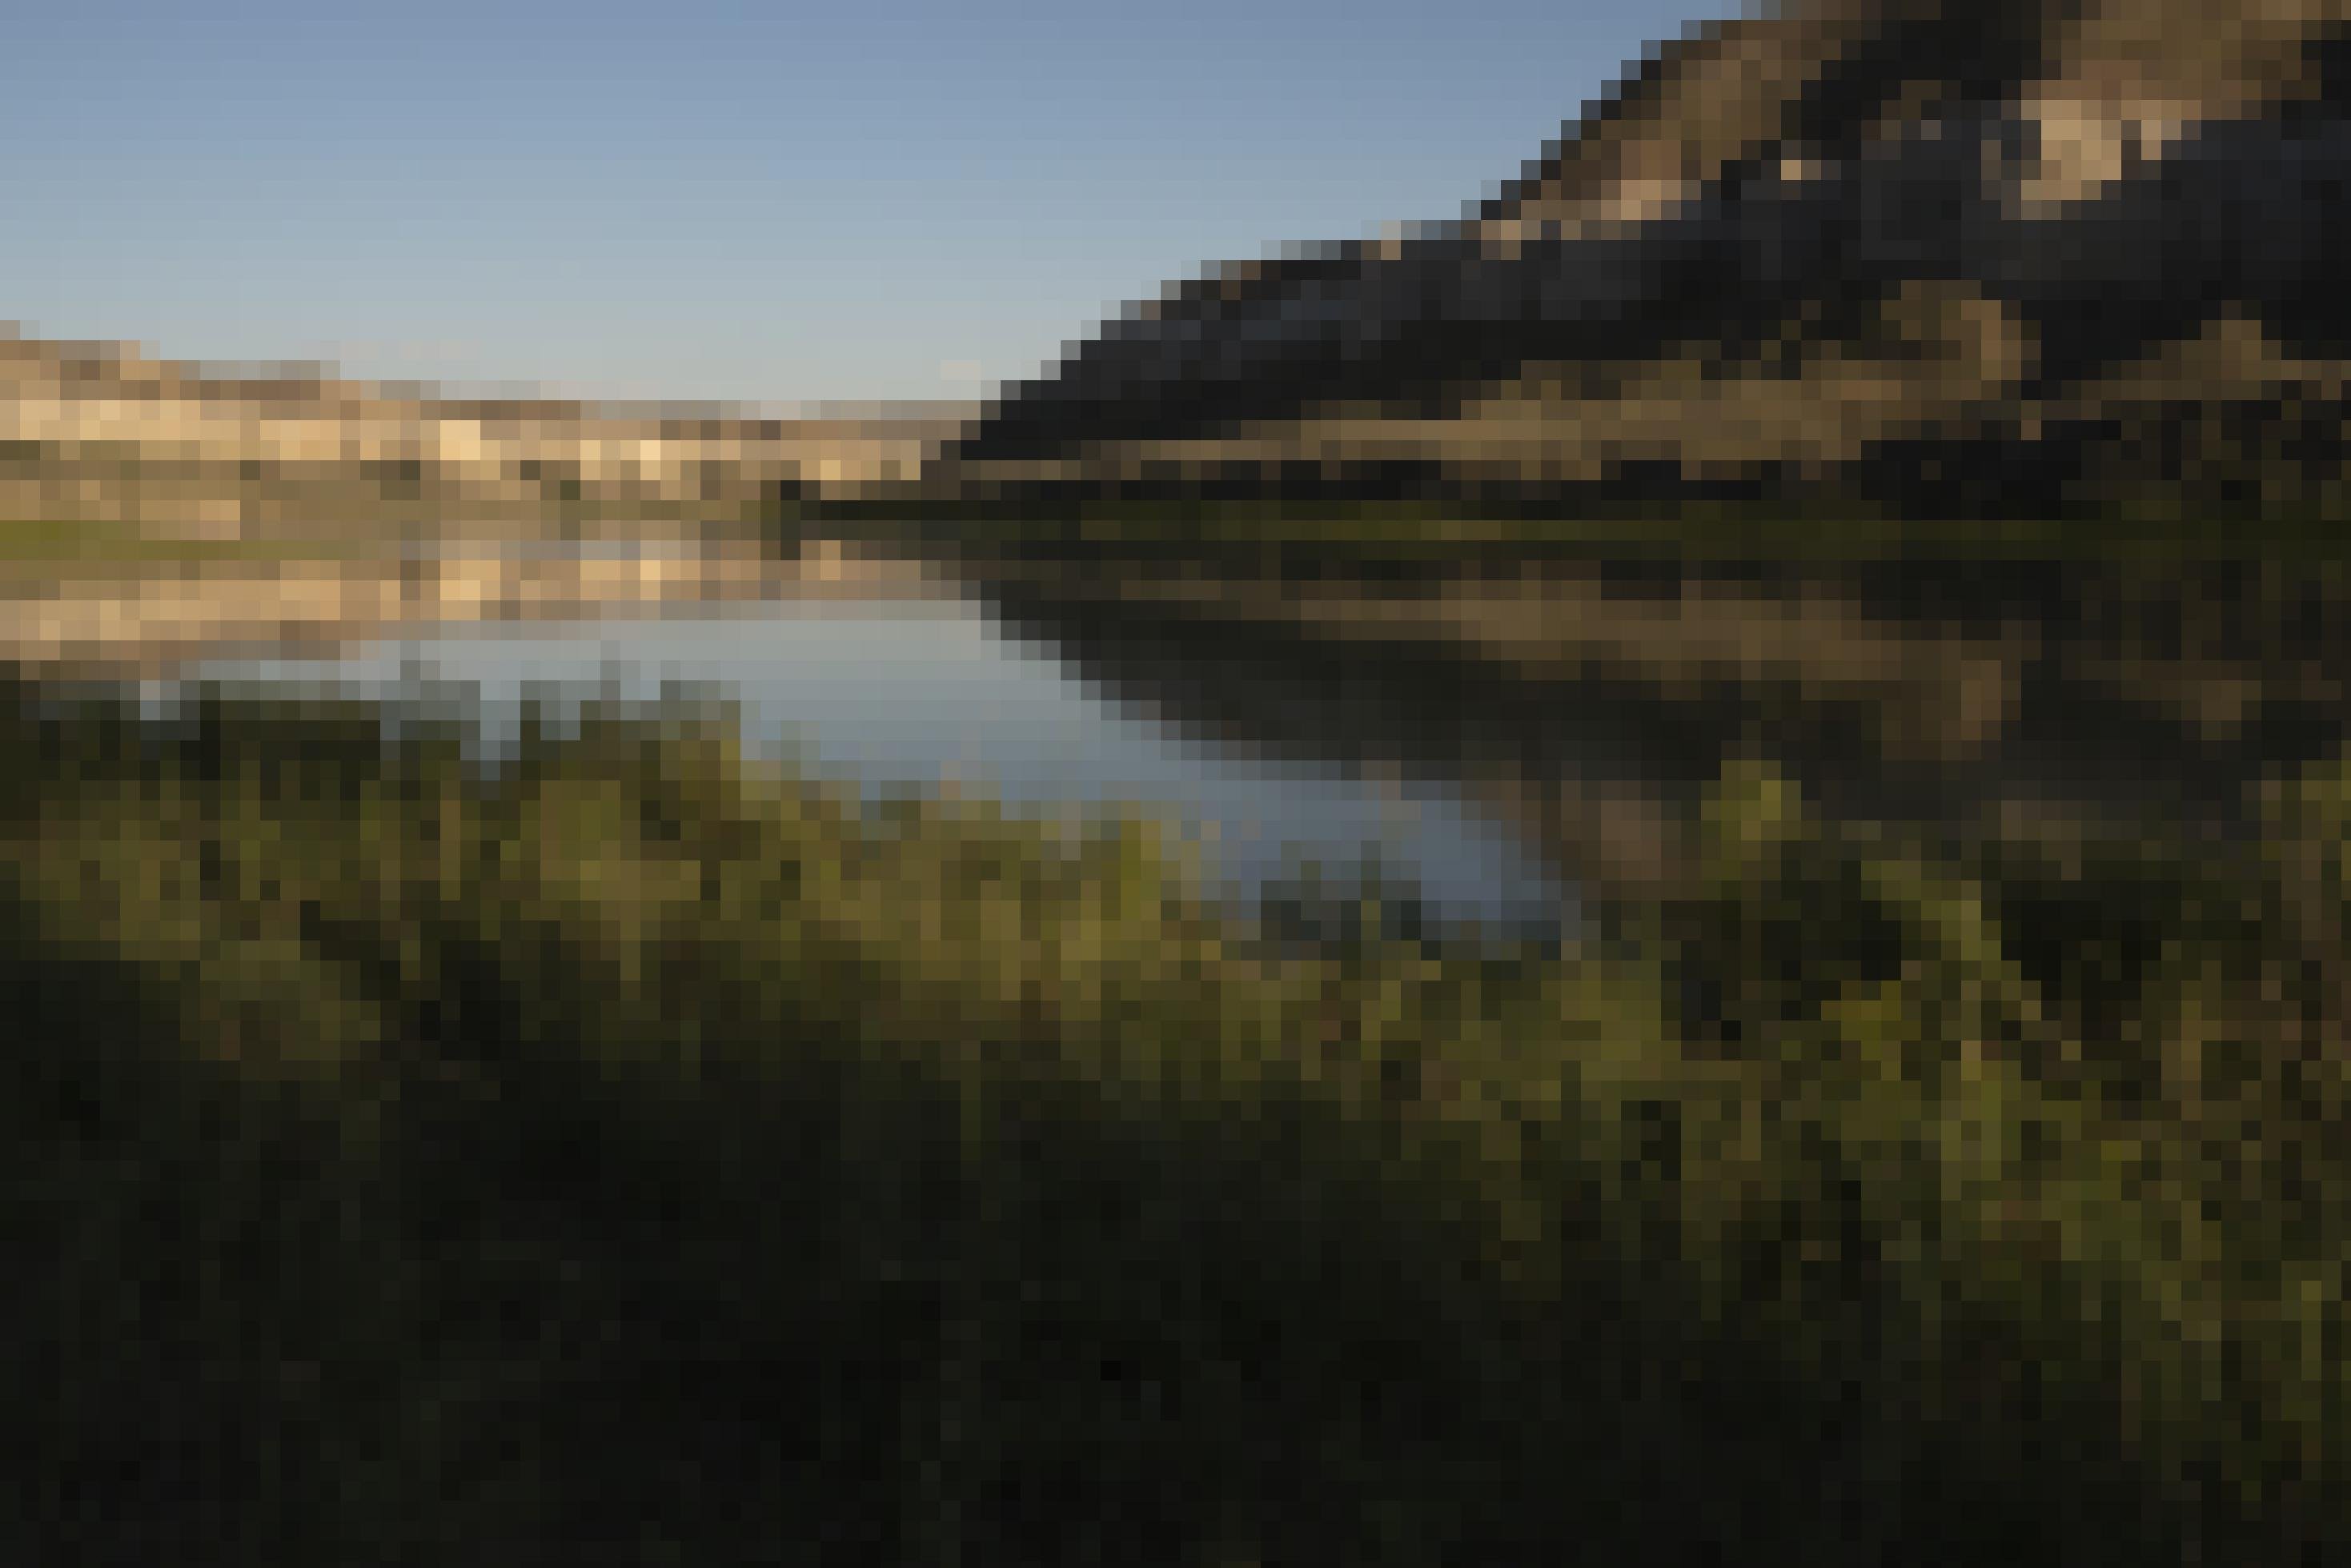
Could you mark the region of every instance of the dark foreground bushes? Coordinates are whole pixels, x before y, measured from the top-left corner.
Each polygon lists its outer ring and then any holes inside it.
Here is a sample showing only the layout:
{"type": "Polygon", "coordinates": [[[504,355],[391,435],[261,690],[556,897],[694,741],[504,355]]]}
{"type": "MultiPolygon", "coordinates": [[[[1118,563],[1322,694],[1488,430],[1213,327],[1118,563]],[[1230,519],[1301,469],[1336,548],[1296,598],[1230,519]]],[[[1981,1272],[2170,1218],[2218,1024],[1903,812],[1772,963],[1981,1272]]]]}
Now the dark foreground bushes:
{"type": "Polygon", "coordinates": [[[1071,835],[940,800],[874,808],[743,762],[726,730],[604,712],[485,778],[430,724],[387,740],[376,713],[210,702],[169,725],[12,695],[0,752],[7,852],[0,967],[10,1285],[0,1349],[12,1495],[0,1554],[22,1562],[1293,1563],[1803,1560],[2274,1561],[2339,1540],[2346,1157],[2340,1151],[2344,789],[2330,775],[2278,791],[2263,841],[2227,848],[1996,835],[1956,856],[1813,820],[1768,769],[1734,772],[1709,804],[1713,883],[1565,956],[1384,941],[1280,953],[1198,899],[1140,821],[1071,835]]]}

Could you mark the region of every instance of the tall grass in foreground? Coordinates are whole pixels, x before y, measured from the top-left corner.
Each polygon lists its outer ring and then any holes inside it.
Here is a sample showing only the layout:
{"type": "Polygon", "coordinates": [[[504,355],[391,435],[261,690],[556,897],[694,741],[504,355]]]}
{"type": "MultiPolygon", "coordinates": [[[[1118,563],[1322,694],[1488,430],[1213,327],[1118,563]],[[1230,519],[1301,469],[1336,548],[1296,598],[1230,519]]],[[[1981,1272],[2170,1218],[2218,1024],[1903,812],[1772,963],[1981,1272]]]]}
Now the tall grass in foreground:
{"type": "Polygon", "coordinates": [[[1710,882],[1694,896],[1627,911],[1565,956],[1359,937],[1335,948],[1280,945],[1196,895],[1143,821],[1069,835],[976,803],[907,798],[879,807],[744,759],[727,729],[599,710],[485,776],[446,726],[385,730],[374,710],[209,700],[169,726],[11,693],[0,755],[10,1250],[17,1280],[3,1308],[16,1561],[1371,1563],[1670,1560],[1795,1546],[1810,1559],[2261,1560],[2342,1535],[2345,1242],[2346,775],[2330,768],[2273,791],[2262,840],[2232,846],[1988,832],[1956,847],[1816,819],[1769,768],[1734,769],[1707,805],[1710,882]]]}

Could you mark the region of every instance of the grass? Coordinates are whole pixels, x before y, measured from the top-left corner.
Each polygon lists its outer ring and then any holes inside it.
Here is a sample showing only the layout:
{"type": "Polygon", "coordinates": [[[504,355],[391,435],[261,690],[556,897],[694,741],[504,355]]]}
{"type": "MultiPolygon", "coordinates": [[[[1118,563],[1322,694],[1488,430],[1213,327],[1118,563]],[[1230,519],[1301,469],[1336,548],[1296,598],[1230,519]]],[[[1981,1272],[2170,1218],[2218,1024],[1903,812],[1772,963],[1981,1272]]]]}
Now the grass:
{"type": "Polygon", "coordinates": [[[0,780],[10,1158],[22,1228],[5,1351],[26,1560],[143,1561],[202,1540],[233,1561],[1268,1563],[1677,1559],[1793,1545],[1824,1562],[1928,1554],[2147,1563],[2189,1551],[2253,1562],[2346,1535],[2342,1260],[2351,1240],[2351,1157],[2341,1151],[2351,774],[2325,768],[2272,789],[2255,845],[1982,837],[1964,851],[1818,816],[1772,767],[1734,767],[1706,797],[1707,883],[1674,904],[1619,908],[1570,952],[1430,946],[1379,935],[1303,949],[1201,899],[1148,820],[1106,819],[1073,836],[983,803],[901,796],[879,807],[744,758],[728,727],[605,708],[485,775],[445,724],[386,732],[375,710],[214,698],[169,725],[26,691],[10,704],[0,780]]]}

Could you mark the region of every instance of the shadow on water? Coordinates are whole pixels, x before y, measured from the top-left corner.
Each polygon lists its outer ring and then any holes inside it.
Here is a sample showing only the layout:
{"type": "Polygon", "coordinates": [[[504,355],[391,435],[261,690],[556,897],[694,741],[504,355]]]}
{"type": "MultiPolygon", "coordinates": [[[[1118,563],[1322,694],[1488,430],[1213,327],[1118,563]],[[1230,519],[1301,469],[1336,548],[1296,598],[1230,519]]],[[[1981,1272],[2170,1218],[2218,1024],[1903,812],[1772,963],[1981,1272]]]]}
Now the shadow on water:
{"type": "Polygon", "coordinates": [[[1653,892],[1675,874],[1670,825],[1731,760],[1765,758],[1785,769],[1828,817],[1967,829],[2018,809],[2106,828],[2227,835],[2242,830],[2249,792],[2267,779],[2343,754],[2351,672],[2351,576],[2341,564],[1903,558],[1833,562],[1643,559],[1540,562],[1510,585],[1544,624],[1487,639],[1468,613],[1432,634],[1426,606],[1479,601],[1494,585],[1473,572],[1370,575],[1347,586],[1217,578],[1179,601],[1138,600],[1111,570],[982,568],[977,575],[1007,627],[1071,664],[1083,681],[1235,750],[1386,773],[1459,789],[1516,821],[1556,869],[1585,883],[1653,892]],[[1796,659],[1733,661],[1693,655],[1688,647],[1750,616],[1820,646],[1825,674],[1796,659]],[[1342,635],[1297,610],[1347,605],[1342,635]],[[1614,617],[1604,633],[1585,623],[1595,604],[1614,617]],[[1837,666],[1836,641],[1855,644],[1837,666]]]}

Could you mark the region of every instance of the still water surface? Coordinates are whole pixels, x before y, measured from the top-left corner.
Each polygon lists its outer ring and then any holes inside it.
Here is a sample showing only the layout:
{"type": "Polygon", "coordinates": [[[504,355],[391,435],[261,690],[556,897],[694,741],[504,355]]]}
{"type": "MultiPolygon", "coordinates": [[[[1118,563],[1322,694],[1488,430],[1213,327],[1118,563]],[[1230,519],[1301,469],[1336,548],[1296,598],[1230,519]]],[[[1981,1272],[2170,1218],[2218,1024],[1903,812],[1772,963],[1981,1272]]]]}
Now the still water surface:
{"type": "Polygon", "coordinates": [[[1159,713],[1105,695],[1043,646],[1012,636],[981,608],[965,601],[780,601],[648,619],[558,624],[444,626],[320,654],[244,654],[202,659],[141,688],[151,706],[168,706],[197,684],[388,699],[398,706],[457,704],[475,726],[480,755],[493,762],[512,745],[528,701],[560,717],[591,695],[642,701],[671,693],[733,702],[747,749],[875,793],[954,781],[1033,809],[1134,807],[1163,816],[1195,843],[1214,883],[1242,898],[1311,864],[1342,884],[1366,856],[1418,883],[1428,912],[1443,926],[1473,921],[1483,929],[1556,933],[1573,922],[1571,896],[1505,826],[1443,786],[1381,783],[1336,768],[1245,757],[1159,713]]]}

